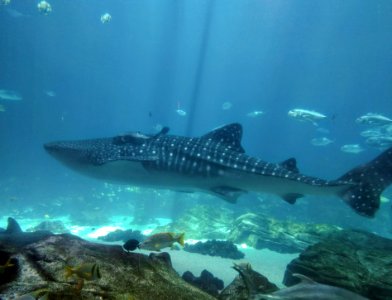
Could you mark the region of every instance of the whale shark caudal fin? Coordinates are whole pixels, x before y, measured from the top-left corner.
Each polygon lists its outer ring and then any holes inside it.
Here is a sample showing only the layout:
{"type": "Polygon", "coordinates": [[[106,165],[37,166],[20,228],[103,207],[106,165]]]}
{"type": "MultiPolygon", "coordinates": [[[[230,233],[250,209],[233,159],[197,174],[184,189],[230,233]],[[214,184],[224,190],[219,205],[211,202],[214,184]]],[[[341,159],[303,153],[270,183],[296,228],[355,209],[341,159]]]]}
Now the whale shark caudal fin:
{"type": "Polygon", "coordinates": [[[392,182],[392,147],[391,147],[369,162],[363,165],[361,165],[351,170],[338,179],[354,184],[346,190],[342,192],[339,196],[358,213],[363,216],[370,217],[374,217],[375,213],[380,205],[380,196],[384,189],[386,189],[392,182]]]}

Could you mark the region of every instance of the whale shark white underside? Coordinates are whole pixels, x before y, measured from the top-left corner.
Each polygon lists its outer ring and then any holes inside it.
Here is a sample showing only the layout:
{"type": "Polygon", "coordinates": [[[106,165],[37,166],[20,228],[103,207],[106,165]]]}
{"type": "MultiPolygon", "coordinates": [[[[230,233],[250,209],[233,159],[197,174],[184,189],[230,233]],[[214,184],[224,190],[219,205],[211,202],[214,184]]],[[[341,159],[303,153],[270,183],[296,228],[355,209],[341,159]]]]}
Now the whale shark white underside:
{"type": "Polygon", "coordinates": [[[92,177],[116,183],[137,185],[191,192],[198,191],[210,193],[234,204],[239,196],[248,192],[260,192],[277,194],[289,203],[295,203],[297,199],[306,195],[335,195],[340,197],[362,216],[373,217],[379,207],[381,192],[392,183],[392,148],[388,149],[373,160],[351,170],[336,180],[329,181],[299,173],[294,157],[280,163],[269,163],[247,155],[241,145],[242,129],[240,124],[234,123],[216,129],[200,137],[193,138],[182,136],[169,135],[166,126],[159,134],[149,135],[136,132],[108,138],[53,142],[44,145],[46,151],[70,168],[92,177]]]}

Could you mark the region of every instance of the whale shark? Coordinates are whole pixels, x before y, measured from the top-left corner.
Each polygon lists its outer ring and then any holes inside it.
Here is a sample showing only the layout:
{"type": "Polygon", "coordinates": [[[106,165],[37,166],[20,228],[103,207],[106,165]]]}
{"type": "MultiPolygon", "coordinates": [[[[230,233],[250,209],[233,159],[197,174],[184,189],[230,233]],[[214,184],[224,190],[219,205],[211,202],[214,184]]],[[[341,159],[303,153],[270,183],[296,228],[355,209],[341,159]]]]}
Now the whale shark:
{"type": "Polygon", "coordinates": [[[296,200],[306,195],[327,196],[333,195],[339,197],[359,214],[368,217],[373,217],[380,205],[380,195],[392,182],[392,148],[388,149],[371,161],[356,167],[334,180],[326,180],[302,174],[298,170],[295,157],[279,163],[266,162],[258,158],[247,155],[241,144],[243,130],[241,124],[233,123],[215,129],[199,137],[188,137],[168,134],[169,128],[165,127],[157,134],[146,134],[139,132],[132,132],[112,137],[70,141],[61,141],[44,144],[45,151],[68,167],[85,175],[114,183],[170,189],[185,192],[207,192],[234,204],[240,196],[250,192],[276,194],[289,203],[294,204],[296,200]]]}

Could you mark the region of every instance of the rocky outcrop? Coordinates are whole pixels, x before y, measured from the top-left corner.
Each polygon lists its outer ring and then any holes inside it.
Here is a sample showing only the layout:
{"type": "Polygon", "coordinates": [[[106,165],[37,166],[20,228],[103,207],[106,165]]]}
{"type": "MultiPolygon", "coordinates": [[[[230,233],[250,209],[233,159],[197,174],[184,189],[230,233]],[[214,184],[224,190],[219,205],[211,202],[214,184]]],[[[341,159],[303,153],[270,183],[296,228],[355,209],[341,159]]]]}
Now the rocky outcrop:
{"type": "Polygon", "coordinates": [[[311,278],[318,282],[340,287],[347,289],[362,295],[371,299],[382,300],[392,299],[392,268],[390,267],[392,263],[392,241],[367,232],[351,230],[343,230],[332,235],[302,252],[299,257],[291,262],[287,267],[284,279],[284,284],[291,286],[299,281],[291,275],[294,273],[299,273],[311,278]]]}
{"type": "Polygon", "coordinates": [[[240,259],[244,258],[245,254],[238,250],[236,245],[229,241],[223,241],[212,240],[204,242],[198,242],[192,245],[188,244],[185,244],[184,251],[194,253],[198,253],[203,255],[218,256],[225,258],[240,259]]]}
{"type": "Polygon", "coordinates": [[[281,221],[262,215],[258,215],[251,213],[247,213],[236,219],[229,235],[228,239],[238,244],[244,243],[257,249],[267,248],[273,251],[284,253],[296,253],[300,252],[310,245],[316,243],[330,234],[338,232],[341,230],[339,227],[330,225],[320,224],[302,224],[285,221],[281,221]]]}
{"type": "Polygon", "coordinates": [[[184,215],[174,222],[164,226],[160,226],[155,229],[153,233],[164,232],[185,232],[186,239],[226,239],[232,225],[234,219],[233,212],[225,209],[220,209],[218,210],[212,207],[203,205],[198,205],[185,212],[184,215]]]}
{"type": "Polygon", "coordinates": [[[240,300],[257,299],[255,295],[269,294],[278,290],[278,288],[275,284],[270,282],[265,276],[253,270],[250,264],[246,263],[241,263],[239,264],[235,264],[233,267],[239,274],[219,295],[218,299],[223,300],[240,300]]]}
{"type": "Polygon", "coordinates": [[[182,276],[183,279],[187,282],[197,287],[211,295],[215,297],[219,296],[219,291],[223,289],[224,287],[224,282],[220,279],[216,277],[213,276],[213,274],[206,270],[203,270],[200,275],[199,277],[194,276],[190,271],[186,271],[182,276]]]}
{"type": "Polygon", "coordinates": [[[214,298],[182,280],[180,276],[171,267],[169,255],[164,253],[148,256],[135,253],[127,253],[119,246],[105,245],[88,242],[68,234],[61,234],[47,237],[18,249],[4,249],[4,245],[0,245],[0,263],[4,264],[11,257],[11,266],[5,267],[0,277],[0,299],[12,299],[15,295],[32,294],[46,294],[49,299],[195,299],[214,299],[214,298]],[[82,280],[78,275],[74,275],[67,279],[65,275],[65,266],[71,266],[76,267],[87,263],[99,265],[100,277],[92,280],[82,280]],[[8,281],[1,281],[1,276],[5,276],[12,279],[8,281]]]}

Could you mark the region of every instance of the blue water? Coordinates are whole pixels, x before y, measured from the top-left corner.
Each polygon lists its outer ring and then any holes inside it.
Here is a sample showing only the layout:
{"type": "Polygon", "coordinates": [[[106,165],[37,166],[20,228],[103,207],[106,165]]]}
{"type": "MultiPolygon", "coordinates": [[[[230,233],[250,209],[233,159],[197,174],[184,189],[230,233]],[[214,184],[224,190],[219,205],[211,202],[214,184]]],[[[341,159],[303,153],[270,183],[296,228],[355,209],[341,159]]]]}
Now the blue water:
{"type": "MultiPolygon", "coordinates": [[[[84,209],[110,215],[129,210],[130,214],[139,209],[149,209],[152,216],[159,217],[176,216],[183,209],[204,201],[239,210],[252,210],[256,199],[254,195],[244,197],[237,206],[228,206],[220,200],[212,198],[193,200],[182,194],[148,191],[139,195],[76,174],[57,163],[43,151],[42,144],[48,141],[109,136],[130,131],[155,132],[154,127],[158,124],[169,126],[173,134],[197,136],[225,123],[239,122],[244,126],[243,146],[249,154],[274,162],[296,156],[301,172],[329,179],[337,178],[349,169],[376,156],[381,150],[369,148],[359,154],[348,154],[339,150],[343,144],[363,144],[364,140],[359,134],[364,128],[354,122],[356,118],[371,111],[392,117],[392,1],[331,0],[327,1],[237,0],[211,1],[196,0],[182,1],[50,1],[54,11],[47,16],[39,14],[36,7],[37,2],[13,0],[9,6],[0,6],[0,89],[17,90],[24,98],[20,101],[0,101],[7,111],[0,113],[0,198],[0,215],[21,217],[65,214],[84,209]],[[311,123],[302,123],[288,117],[287,112],[295,107],[319,111],[329,117],[318,125],[331,131],[327,136],[335,142],[325,147],[315,147],[309,143],[312,138],[322,136],[311,123]],[[101,24],[100,16],[108,11],[112,16],[111,23],[101,24]],[[258,118],[250,118],[245,115],[256,109],[266,113],[258,118]],[[232,102],[232,109],[222,110],[223,102],[232,102]],[[188,113],[181,117],[175,111],[180,108],[188,113]],[[47,96],[46,91],[54,91],[55,97],[47,96]]],[[[392,230],[389,218],[390,202],[383,205],[375,220],[362,219],[337,199],[313,199],[309,197],[292,206],[273,198],[268,212],[282,218],[328,222],[346,226],[361,227],[386,235],[392,230]]],[[[384,196],[392,196],[391,189],[384,196]]]]}

